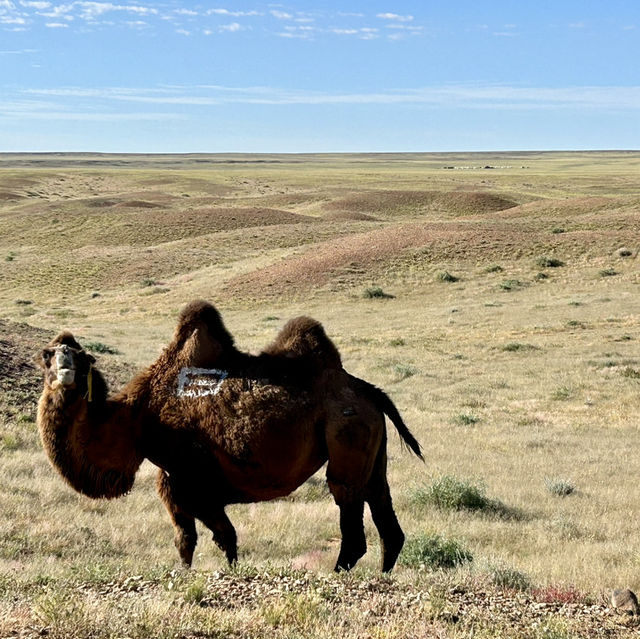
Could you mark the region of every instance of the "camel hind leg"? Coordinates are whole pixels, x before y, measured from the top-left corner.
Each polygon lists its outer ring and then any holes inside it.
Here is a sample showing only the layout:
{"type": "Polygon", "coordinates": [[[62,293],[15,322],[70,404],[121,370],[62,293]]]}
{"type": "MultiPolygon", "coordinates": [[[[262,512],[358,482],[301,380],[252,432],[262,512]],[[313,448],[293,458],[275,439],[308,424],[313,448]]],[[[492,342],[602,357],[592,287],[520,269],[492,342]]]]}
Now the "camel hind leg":
{"type": "Polygon", "coordinates": [[[386,441],[383,441],[378,454],[373,472],[367,486],[366,495],[366,500],[369,505],[373,521],[380,535],[382,554],[382,572],[388,572],[393,568],[404,543],[405,537],[393,509],[391,496],[386,474],[387,466],[386,441]]]}
{"type": "Polygon", "coordinates": [[[327,481],[331,492],[340,511],[341,546],[335,570],[350,570],[366,552],[366,542],[363,518],[366,493],[384,428],[384,424],[379,414],[368,411],[366,407],[354,408],[354,403],[347,406],[340,406],[337,418],[328,425],[326,434],[328,454],[327,481]]]}
{"type": "Polygon", "coordinates": [[[224,552],[228,562],[233,565],[237,560],[237,537],[235,529],[225,512],[223,506],[218,506],[214,510],[197,516],[211,531],[213,535],[213,540],[220,549],[224,552]]]}

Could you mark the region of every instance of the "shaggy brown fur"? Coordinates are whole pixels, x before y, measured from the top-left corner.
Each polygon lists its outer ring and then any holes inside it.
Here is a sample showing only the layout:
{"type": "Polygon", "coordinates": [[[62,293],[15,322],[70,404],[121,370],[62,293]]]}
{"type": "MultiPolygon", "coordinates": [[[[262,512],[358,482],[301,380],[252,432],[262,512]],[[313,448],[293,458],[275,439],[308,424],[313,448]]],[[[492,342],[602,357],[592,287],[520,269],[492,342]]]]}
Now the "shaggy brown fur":
{"type": "Polygon", "coordinates": [[[383,570],[391,570],[405,539],[393,511],[386,476],[386,433],[383,415],[388,415],[405,443],[421,458],[420,448],[387,395],[369,383],[352,376],[343,370],[339,353],[318,322],[304,317],[290,321],[270,347],[256,357],[238,351],[214,306],[198,300],[183,310],[174,337],[159,359],[115,395],[108,398],[103,378],[91,367],[91,359],[69,333],[62,333],[42,354],[45,383],[38,416],[43,443],[51,461],[75,489],[93,497],[113,497],[129,490],[141,460],[146,457],[159,467],[158,489],[175,526],[177,547],[184,563],[190,566],[197,540],[195,518],[204,522],[230,562],[237,560],[236,532],[224,511],[226,504],[268,500],[291,493],[327,461],[327,481],[340,511],[342,545],[335,569],[351,569],[366,550],[363,522],[364,502],[368,503],[382,540],[383,570]],[[90,403],[86,394],[90,370],[96,390],[90,403]],[[69,367],[75,369],[75,380],[66,382],[69,367]],[[65,359],[52,356],[62,344],[65,359]]]}

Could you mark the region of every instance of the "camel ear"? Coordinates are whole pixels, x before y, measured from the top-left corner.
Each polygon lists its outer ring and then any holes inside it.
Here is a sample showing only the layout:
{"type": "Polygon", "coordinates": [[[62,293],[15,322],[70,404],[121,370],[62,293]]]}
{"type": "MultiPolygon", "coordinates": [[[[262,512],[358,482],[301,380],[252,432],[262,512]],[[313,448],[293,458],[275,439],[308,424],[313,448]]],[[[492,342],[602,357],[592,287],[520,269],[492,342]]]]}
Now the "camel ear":
{"type": "Polygon", "coordinates": [[[87,351],[82,351],[84,352],[86,357],[90,364],[95,364],[96,360],[96,358],[92,355],[86,352],[87,351]]]}
{"type": "Polygon", "coordinates": [[[52,358],[55,352],[53,348],[44,348],[36,358],[36,362],[41,368],[46,369],[49,365],[52,358]]]}

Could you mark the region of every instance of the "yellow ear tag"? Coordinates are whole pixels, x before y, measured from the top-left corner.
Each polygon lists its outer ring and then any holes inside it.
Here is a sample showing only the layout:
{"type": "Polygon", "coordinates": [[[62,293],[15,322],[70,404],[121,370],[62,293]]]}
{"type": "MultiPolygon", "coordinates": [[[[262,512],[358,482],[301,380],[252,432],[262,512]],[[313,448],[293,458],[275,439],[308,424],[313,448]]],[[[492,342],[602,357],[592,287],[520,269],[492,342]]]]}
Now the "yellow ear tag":
{"type": "Polygon", "coordinates": [[[88,402],[92,402],[92,372],[93,368],[92,364],[90,364],[88,373],[87,378],[87,396],[88,402]]]}

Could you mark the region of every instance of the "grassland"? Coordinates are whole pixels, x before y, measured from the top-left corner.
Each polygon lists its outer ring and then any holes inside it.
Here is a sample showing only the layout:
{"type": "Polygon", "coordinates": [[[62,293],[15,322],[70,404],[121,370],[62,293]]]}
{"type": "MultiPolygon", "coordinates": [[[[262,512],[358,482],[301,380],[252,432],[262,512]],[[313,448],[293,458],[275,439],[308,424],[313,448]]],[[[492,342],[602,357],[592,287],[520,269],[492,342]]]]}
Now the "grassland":
{"type": "Polygon", "coordinates": [[[0,507],[0,635],[222,637],[511,637],[636,636],[625,620],[605,613],[600,594],[611,588],[640,589],[640,531],[637,524],[640,467],[638,415],[640,388],[639,152],[591,153],[415,154],[348,156],[176,156],[0,155],[0,507]],[[338,539],[337,509],[323,488],[321,472],[287,500],[228,508],[239,534],[240,566],[229,573],[208,535],[202,534],[192,574],[178,572],[170,522],[153,490],[153,467],[144,464],[132,494],[117,502],[94,502],[73,493],[50,468],[38,444],[33,418],[39,377],[29,364],[31,354],[58,329],[69,328],[98,351],[99,363],[115,387],[154,358],[169,338],[180,306],[198,296],[216,303],[241,349],[258,351],[292,315],[310,314],[323,322],[350,371],[387,389],[425,449],[426,466],[402,452],[393,433],[390,439],[390,482],[399,518],[410,540],[436,535],[459,544],[473,559],[443,570],[406,561],[387,580],[375,576],[379,554],[372,524],[366,524],[370,550],[352,576],[331,577],[338,539]],[[468,491],[458,503],[454,491],[468,491]]]}

